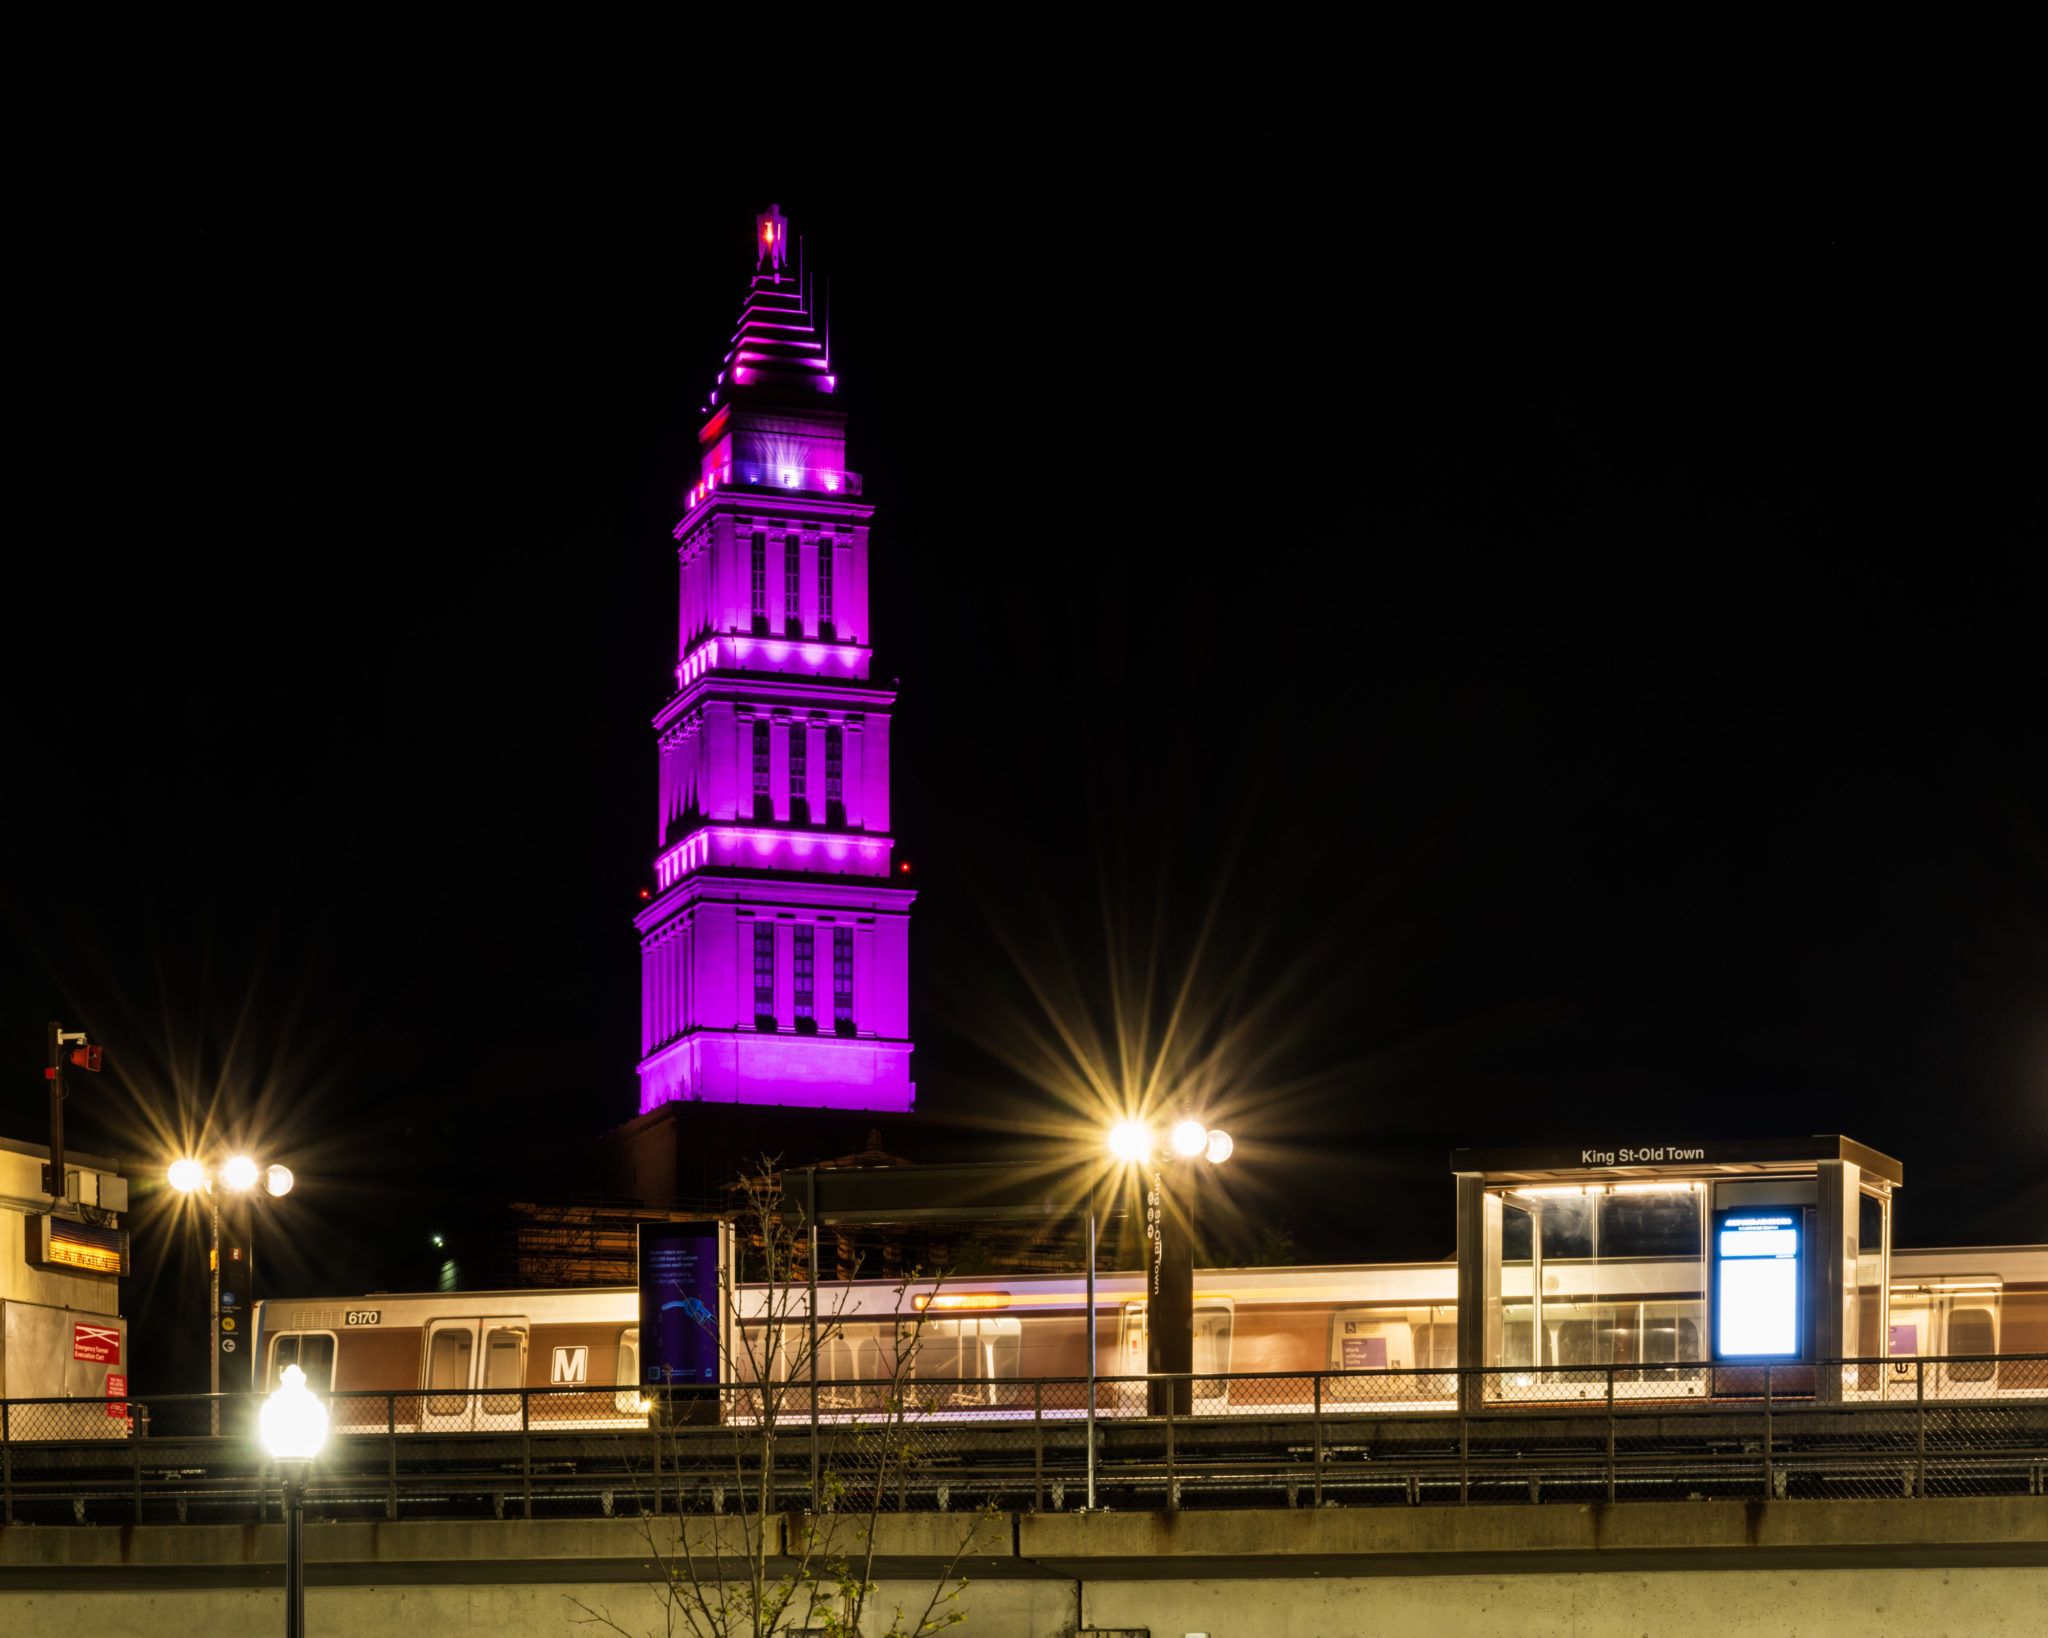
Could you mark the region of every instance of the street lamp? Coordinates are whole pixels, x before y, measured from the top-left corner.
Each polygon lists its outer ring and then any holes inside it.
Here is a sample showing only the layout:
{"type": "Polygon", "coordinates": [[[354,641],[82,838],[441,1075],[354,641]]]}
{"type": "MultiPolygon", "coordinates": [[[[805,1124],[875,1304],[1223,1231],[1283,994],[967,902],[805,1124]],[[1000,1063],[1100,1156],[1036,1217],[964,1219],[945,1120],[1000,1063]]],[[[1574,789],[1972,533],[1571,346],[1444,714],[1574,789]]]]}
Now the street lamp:
{"type": "Polygon", "coordinates": [[[1183,1381],[1152,1381],[1148,1397],[1151,1415],[1188,1414],[1192,1409],[1193,1331],[1193,1172],[1188,1169],[1198,1157],[1218,1166],[1230,1158],[1235,1144],[1227,1132],[1211,1128],[1189,1113],[1171,1127],[1161,1163],[1154,1166],[1152,1135],[1138,1122],[1125,1121],[1111,1130],[1108,1140],[1112,1153],[1125,1162],[1144,1165],[1151,1174],[1147,1199],[1148,1277],[1147,1300],[1147,1375],[1183,1377],[1183,1381]]]}
{"type": "Polygon", "coordinates": [[[264,1403],[259,1424],[264,1447],[279,1466],[286,1523],[286,1638],[304,1638],[304,1608],[303,1506],[305,1484],[310,1463],[324,1445],[328,1428],[328,1409],[307,1387],[303,1370],[295,1364],[285,1367],[280,1386],[264,1403]]]}
{"type": "MultiPolygon", "coordinates": [[[[210,1386],[214,1399],[211,1419],[213,1432],[218,1433],[222,1354],[235,1354],[247,1341],[253,1345],[253,1258],[248,1235],[232,1236],[228,1260],[238,1266],[230,1270],[223,1267],[221,1236],[221,1194],[253,1198],[259,1186],[274,1199],[290,1192],[296,1180],[290,1168],[278,1163],[265,1168],[245,1153],[233,1153],[213,1166],[187,1155],[170,1163],[166,1178],[173,1188],[186,1195],[206,1194],[210,1220],[209,1276],[212,1335],[210,1354],[210,1386]],[[224,1301],[223,1274],[229,1275],[224,1301]]],[[[256,1387],[256,1361],[250,1359],[250,1387],[256,1387]]]]}

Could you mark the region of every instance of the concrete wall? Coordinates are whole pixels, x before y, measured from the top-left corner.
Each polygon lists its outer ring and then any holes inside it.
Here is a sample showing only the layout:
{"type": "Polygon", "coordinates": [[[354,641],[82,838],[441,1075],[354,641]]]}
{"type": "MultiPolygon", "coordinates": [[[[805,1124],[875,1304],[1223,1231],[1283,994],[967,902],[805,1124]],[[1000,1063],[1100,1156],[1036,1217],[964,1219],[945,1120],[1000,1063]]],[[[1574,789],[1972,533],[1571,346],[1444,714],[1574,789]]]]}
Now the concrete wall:
{"type": "Polygon", "coordinates": [[[1796,1635],[1800,1638],[2018,1638],[2041,1633],[2048,1622],[2048,1569],[2007,1567],[1960,1570],[1872,1569],[1527,1574],[1231,1581],[1088,1582],[1083,1590],[1083,1617],[1091,1627],[1146,1627],[1154,1638],[1204,1632],[1215,1638],[1360,1638],[1364,1633],[1442,1638],[1734,1638],[1738,1635],[1796,1635]]]}
{"type": "MultiPolygon", "coordinates": [[[[313,1588],[307,1600],[307,1629],[316,1638],[569,1638],[610,1629],[576,1626],[590,1618],[578,1603],[610,1616],[629,1633],[661,1635],[666,1629],[658,1600],[644,1587],[606,1583],[313,1588]]],[[[218,1638],[283,1633],[282,1594],[271,1590],[153,1590],[123,1596],[70,1590],[0,1597],[0,1630],[43,1638],[218,1638]]],[[[969,1620],[951,1630],[969,1638],[1071,1638],[1075,1631],[1075,1589],[1068,1583],[1028,1582],[975,1584],[966,1595],[969,1620]]],[[[928,1585],[889,1582],[883,1594],[920,1610],[928,1585]]]]}
{"type": "MultiPolygon", "coordinates": [[[[1620,1637],[1799,1633],[1801,1638],[2035,1634],[2048,1607],[2048,1498],[2020,1497],[1961,1501],[1372,1509],[1181,1514],[999,1515],[977,1527],[964,1515],[885,1516],[878,1529],[880,1613],[921,1609],[952,1554],[964,1547],[961,1633],[989,1638],[1063,1638],[1108,1629],[1167,1638],[1350,1638],[1356,1634],[1620,1637]]],[[[660,1519],[649,1534],[632,1520],[314,1525],[309,1530],[309,1630],[355,1638],[515,1638],[567,1632],[595,1611],[632,1633],[664,1631],[654,1552],[673,1553],[677,1521],[660,1519]]],[[[209,1638],[281,1625],[280,1526],[0,1529],[0,1631],[49,1638],[209,1638]]],[[[691,1520],[693,1552],[713,1550],[712,1520],[691,1520]]]]}

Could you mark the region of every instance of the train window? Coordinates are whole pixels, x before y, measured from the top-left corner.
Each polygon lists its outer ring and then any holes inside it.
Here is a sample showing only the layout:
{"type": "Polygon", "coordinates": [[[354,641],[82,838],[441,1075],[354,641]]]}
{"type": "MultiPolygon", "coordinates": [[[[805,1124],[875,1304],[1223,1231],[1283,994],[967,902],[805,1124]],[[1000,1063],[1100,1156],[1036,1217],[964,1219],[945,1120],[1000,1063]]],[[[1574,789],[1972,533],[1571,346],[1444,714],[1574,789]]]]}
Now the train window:
{"type": "Polygon", "coordinates": [[[1225,1305],[1196,1307],[1193,1317],[1193,1371],[1198,1375],[1224,1375],[1230,1370],[1232,1326],[1232,1310],[1225,1305]]]}
{"type": "Polygon", "coordinates": [[[322,1393],[331,1391],[335,1340],[329,1333],[300,1333],[281,1336],[276,1339],[272,1352],[270,1385],[273,1389],[280,1384],[284,1368],[295,1363],[305,1372],[307,1388],[322,1393]]]}
{"type": "Polygon", "coordinates": [[[521,1328],[493,1328],[486,1334],[483,1387],[495,1389],[515,1389],[523,1385],[523,1368],[526,1334],[521,1328]]]}
{"type": "Polygon", "coordinates": [[[448,1328],[435,1331],[429,1349],[428,1372],[428,1387],[432,1389],[460,1390],[467,1389],[470,1383],[470,1367],[473,1342],[471,1332],[463,1328],[448,1328]]]}
{"type": "MultiPolygon", "coordinates": [[[[526,1331],[518,1327],[494,1327],[486,1331],[483,1360],[483,1388],[516,1391],[524,1386],[526,1331]]],[[[485,1402],[484,1409],[496,1413],[512,1412],[518,1409],[518,1400],[508,1393],[498,1395],[485,1402]]]]}
{"type": "Polygon", "coordinates": [[[959,1389],[946,1392],[949,1401],[995,1403],[993,1386],[983,1391],[966,1385],[1016,1379],[1021,1361],[1022,1339],[1020,1320],[1010,1317],[928,1321],[912,1365],[914,1377],[926,1381],[963,1384],[959,1389]]]}
{"type": "MultiPolygon", "coordinates": [[[[1953,1355],[1992,1354],[1995,1350],[1995,1332],[1992,1312],[1985,1307],[1955,1308],[1950,1314],[1948,1329],[1948,1352],[1953,1355]]],[[[1947,1367],[1948,1379],[1958,1382],[1990,1381],[1996,1368],[1991,1360],[1973,1362],[1954,1364],[1947,1367]]]]}

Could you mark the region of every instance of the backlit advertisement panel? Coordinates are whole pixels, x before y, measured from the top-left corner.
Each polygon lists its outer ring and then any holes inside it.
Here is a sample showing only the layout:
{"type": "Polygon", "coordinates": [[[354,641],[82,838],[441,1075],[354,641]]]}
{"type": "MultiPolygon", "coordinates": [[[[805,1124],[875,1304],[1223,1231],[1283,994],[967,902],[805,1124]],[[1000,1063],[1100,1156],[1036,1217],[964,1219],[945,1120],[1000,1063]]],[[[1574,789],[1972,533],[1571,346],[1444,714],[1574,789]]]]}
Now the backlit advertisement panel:
{"type": "Polygon", "coordinates": [[[638,1278],[640,1313],[640,1372],[642,1385],[660,1387],[715,1386],[721,1379],[721,1341],[725,1327],[725,1297],[721,1289],[721,1272],[727,1260],[728,1228],[723,1222],[642,1223],[638,1227],[638,1278]]]}

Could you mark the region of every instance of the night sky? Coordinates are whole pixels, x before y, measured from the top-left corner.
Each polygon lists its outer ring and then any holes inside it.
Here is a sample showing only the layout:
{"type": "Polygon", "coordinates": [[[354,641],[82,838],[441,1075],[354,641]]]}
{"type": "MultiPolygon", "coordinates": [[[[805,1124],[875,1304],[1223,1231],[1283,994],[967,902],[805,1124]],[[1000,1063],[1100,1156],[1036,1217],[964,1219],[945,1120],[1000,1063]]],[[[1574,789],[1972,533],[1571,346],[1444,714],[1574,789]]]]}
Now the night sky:
{"type": "MultiPolygon", "coordinates": [[[[1440,1258],[1454,1240],[1447,1152],[1458,1144],[1848,1134],[1903,1159],[1902,1245],[2048,1238],[2048,810],[2038,194],[2015,178],[1942,161],[1794,164],[1397,153],[1274,129],[1057,148],[916,141],[857,153],[767,141],[715,166],[690,145],[540,134],[374,146],[304,133],[147,143],[104,188],[47,170],[18,204],[14,519],[5,564],[6,871],[0,877],[0,1133],[44,1138],[43,1021],[91,1028],[110,1065],[71,1100],[72,1141],[152,1169],[205,1123],[299,1172],[261,1255],[271,1291],[352,1291],[429,1282],[433,1232],[481,1280],[490,1203],[571,1191],[577,1149],[636,1111],[638,896],[654,856],[654,713],[672,684],[676,521],[703,399],[745,286],[754,213],[779,201],[830,293],[833,350],[874,525],[879,677],[902,680],[893,739],[898,856],[912,861],[914,1067],[933,1152],[1000,1155],[1075,1118],[1023,1064],[1046,1012],[1107,1027],[1112,970],[1192,978],[1188,1016],[1219,1057],[1210,1101],[1241,1141],[1229,1184],[1244,1242],[1285,1231],[1303,1259],[1440,1258]]],[[[201,1266],[158,1194],[135,1213],[138,1273],[124,1294],[169,1387],[204,1380],[201,1266]]]]}

